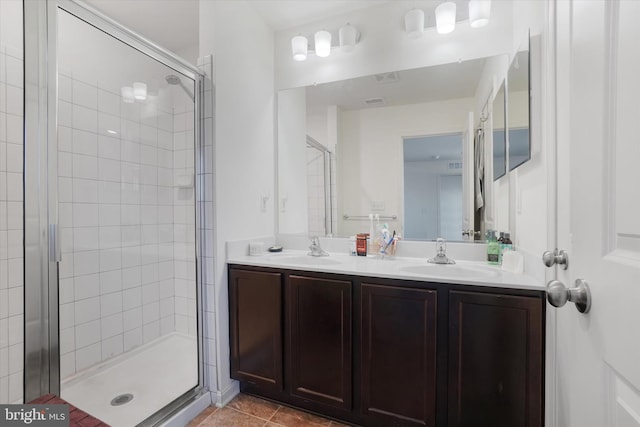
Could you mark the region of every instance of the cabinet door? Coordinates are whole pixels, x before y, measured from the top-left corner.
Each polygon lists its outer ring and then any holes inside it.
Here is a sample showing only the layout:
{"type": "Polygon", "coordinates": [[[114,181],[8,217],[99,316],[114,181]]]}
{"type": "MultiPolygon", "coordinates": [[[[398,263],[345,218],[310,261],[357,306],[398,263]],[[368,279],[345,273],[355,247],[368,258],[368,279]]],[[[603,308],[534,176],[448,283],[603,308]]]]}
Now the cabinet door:
{"type": "Polygon", "coordinates": [[[449,426],[536,427],[542,425],[542,383],[543,379],[542,358],[544,353],[543,334],[543,299],[534,297],[501,295],[483,293],[450,291],[449,376],[449,426]]]}
{"type": "Polygon", "coordinates": [[[437,291],[368,284],[361,284],[361,406],[363,415],[375,425],[412,425],[435,426],[436,414],[436,314],[437,291]]]}
{"type": "Polygon", "coordinates": [[[347,410],[351,408],[352,382],[351,374],[352,354],[351,329],[351,281],[331,280],[291,275],[288,279],[288,315],[287,319],[288,353],[288,382],[290,386],[290,394],[293,396],[347,410]]]}
{"type": "Polygon", "coordinates": [[[283,390],[282,327],[282,274],[231,269],[229,279],[229,290],[231,345],[231,378],[258,385],[270,390],[279,391],[283,390]]]}

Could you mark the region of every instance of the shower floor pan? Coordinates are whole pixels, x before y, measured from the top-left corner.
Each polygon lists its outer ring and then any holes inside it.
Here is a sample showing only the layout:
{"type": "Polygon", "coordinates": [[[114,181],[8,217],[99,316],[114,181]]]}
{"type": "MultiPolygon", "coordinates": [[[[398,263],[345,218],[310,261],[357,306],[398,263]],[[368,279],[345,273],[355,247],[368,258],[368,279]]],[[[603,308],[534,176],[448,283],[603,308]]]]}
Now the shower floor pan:
{"type": "Polygon", "coordinates": [[[61,394],[63,398],[79,408],[113,426],[122,427],[135,426],[197,384],[197,338],[178,333],[172,333],[135,349],[130,352],[113,358],[64,380],[61,385],[61,394]]]}

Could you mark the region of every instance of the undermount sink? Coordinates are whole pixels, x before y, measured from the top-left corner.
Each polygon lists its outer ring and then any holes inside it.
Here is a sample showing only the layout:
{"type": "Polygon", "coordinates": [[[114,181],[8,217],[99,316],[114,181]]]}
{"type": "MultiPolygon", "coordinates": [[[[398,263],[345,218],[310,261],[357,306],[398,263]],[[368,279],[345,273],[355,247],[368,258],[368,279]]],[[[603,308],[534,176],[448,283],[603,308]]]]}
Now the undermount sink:
{"type": "Polygon", "coordinates": [[[400,268],[400,270],[407,273],[433,276],[448,277],[466,278],[485,277],[495,277],[499,275],[499,271],[494,268],[489,266],[457,264],[442,265],[436,264],[425,264],[423,265],[414,265],[400,268]]]}
{"type": "Polygon", "coordinates": [[[293,256],[291,257],[285,256],[281,257],[274,257],[270,258],[270,261],[275,261],[280,262],[284,264],[303,265],[337,265],[341,262],[331,258],[325,257],[301,256],[293,256]]]}

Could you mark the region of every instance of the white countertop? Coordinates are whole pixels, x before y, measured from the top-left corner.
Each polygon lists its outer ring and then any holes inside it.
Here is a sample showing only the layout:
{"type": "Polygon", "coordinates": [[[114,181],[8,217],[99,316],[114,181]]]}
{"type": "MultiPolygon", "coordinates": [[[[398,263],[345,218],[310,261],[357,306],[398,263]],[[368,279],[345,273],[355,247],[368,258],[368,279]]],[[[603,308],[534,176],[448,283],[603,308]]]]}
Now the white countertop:
{"type": "Polygon", "coordinates": [[[232,256],[226,261],[230,264],[234,264],[295,270],[395,279],[482,286],[517,289],[544,291],[546,286],[525,274],[516,274],[504,271],[498,266],[489,265],[483,262],[456,260],[456,265],[437,265],[428,263],[426,258],[397,257],[381,259],[375,256],[360,257],[333,253],[326,257],[312,257],[307,255],[308,251],[286,250],[280,253],[267,253],[257,256],[232,256]]]}

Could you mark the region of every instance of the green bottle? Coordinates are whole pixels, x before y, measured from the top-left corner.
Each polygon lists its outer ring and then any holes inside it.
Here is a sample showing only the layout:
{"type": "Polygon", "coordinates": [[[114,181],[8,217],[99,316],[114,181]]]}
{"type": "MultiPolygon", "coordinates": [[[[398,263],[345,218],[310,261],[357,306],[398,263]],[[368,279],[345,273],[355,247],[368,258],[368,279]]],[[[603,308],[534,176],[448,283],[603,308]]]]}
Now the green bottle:
{"type": "Polygon", "coordinates": [[[494,265],[499,265],[500,245],[497,241],[496,235],[494,230],[487,230],[487,259],[488,263],[494,265]]]}

